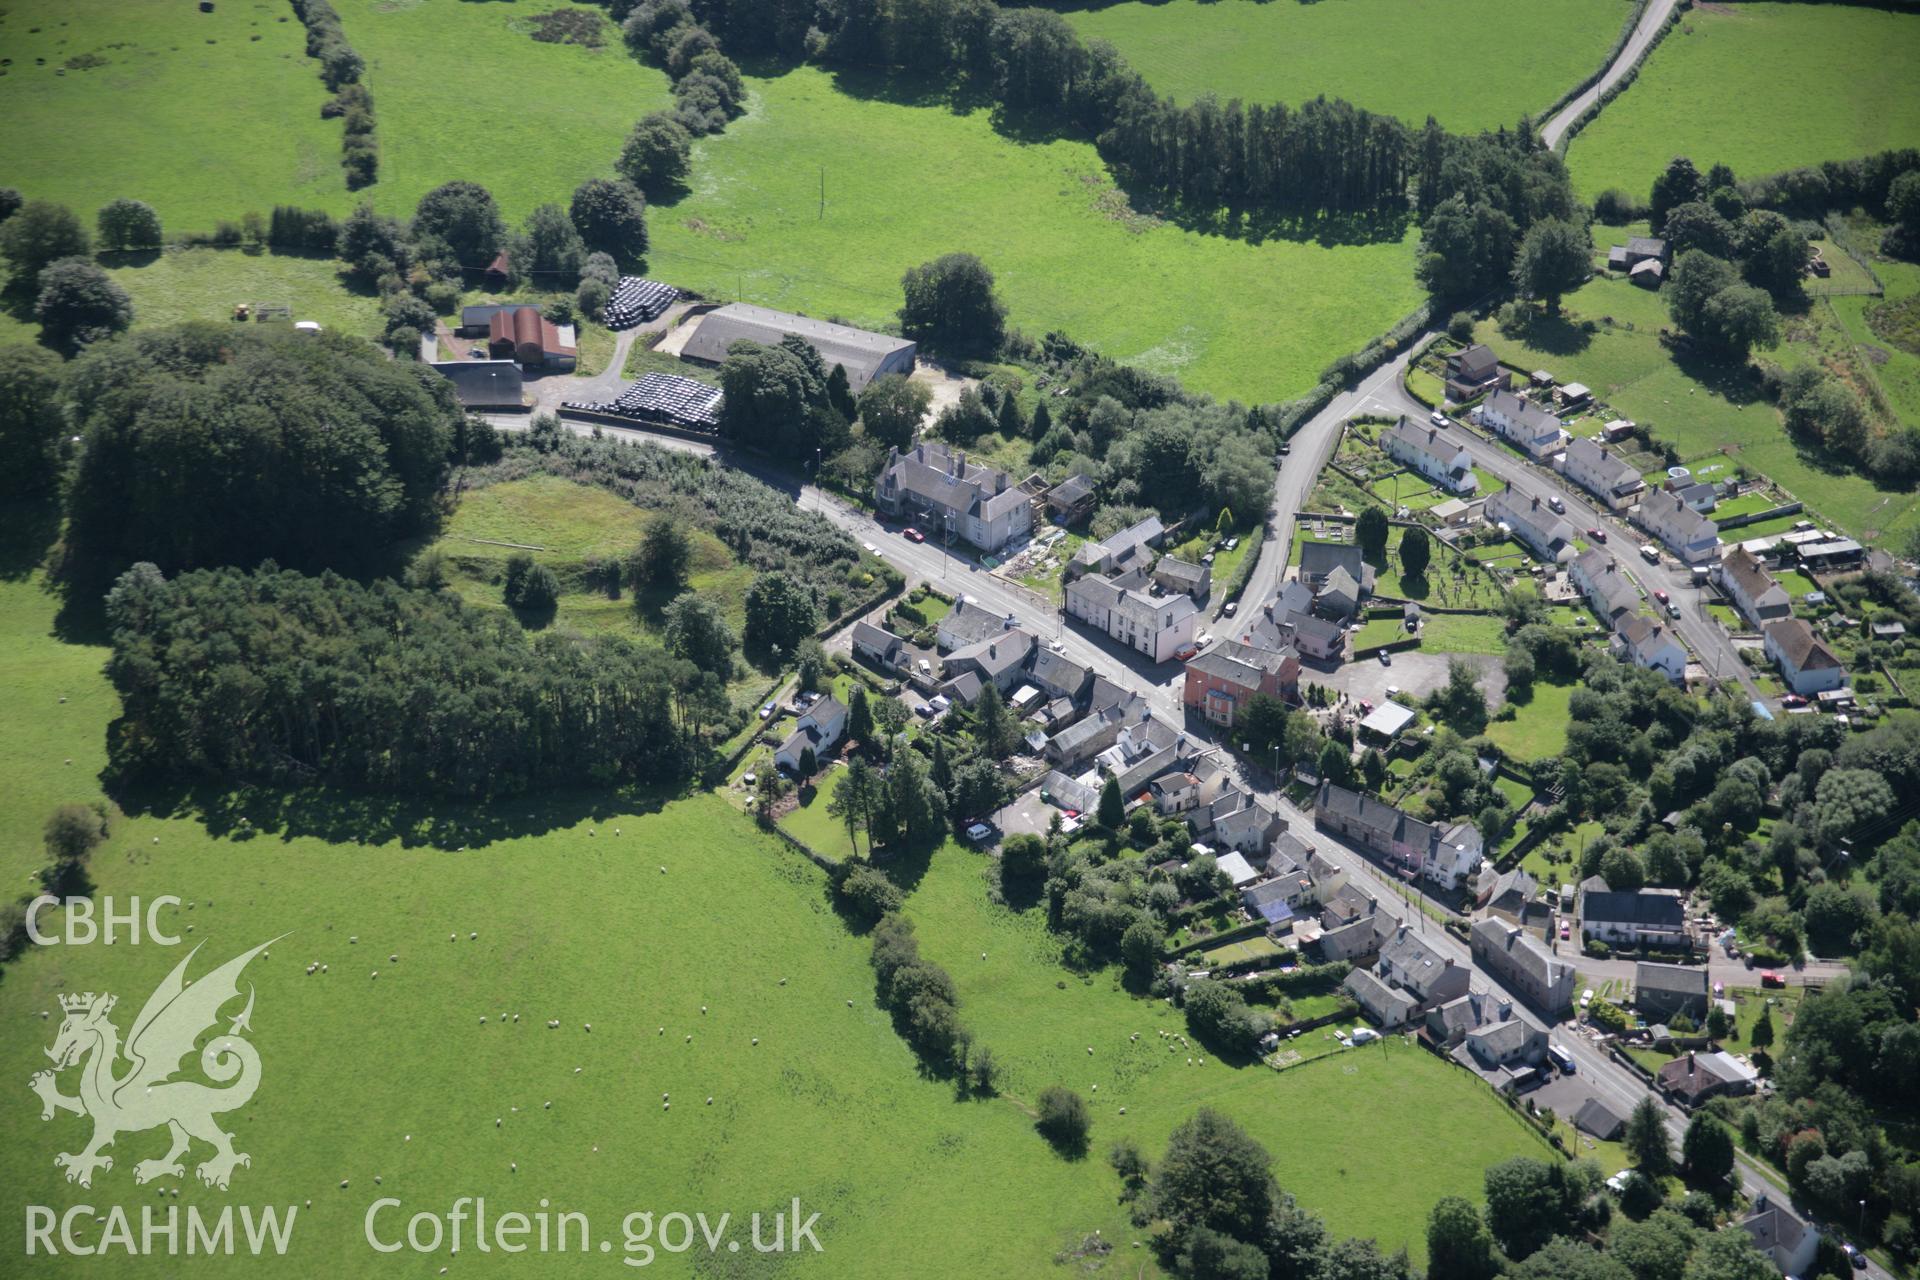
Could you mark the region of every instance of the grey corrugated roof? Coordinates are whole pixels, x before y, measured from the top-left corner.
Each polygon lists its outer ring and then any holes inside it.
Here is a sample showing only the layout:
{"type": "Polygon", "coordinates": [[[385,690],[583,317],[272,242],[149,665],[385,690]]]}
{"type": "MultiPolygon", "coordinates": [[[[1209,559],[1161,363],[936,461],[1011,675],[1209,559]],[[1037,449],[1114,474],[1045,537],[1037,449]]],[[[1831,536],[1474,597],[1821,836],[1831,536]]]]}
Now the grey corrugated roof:
{"type": "Polygon", "coordinates": [[[857,394],[872,378],[886,359],[903,350],[913,354],[916,345],[909,340],[737,302],[705,315],[681,349],[684,357],[715,363],[723,362],[732,343],[743,340],[776,346],[786,334],[797,334],[817,350],[829,369],[836,363],[845,366],[851,387],[857,394]]]}

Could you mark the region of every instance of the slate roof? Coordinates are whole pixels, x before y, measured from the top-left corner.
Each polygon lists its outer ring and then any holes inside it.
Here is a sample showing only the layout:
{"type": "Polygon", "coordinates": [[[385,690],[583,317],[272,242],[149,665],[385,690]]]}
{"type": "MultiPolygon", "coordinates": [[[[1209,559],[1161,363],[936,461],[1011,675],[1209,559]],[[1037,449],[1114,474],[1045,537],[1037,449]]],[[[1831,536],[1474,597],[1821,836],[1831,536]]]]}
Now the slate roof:
{"type": "Polygon", "coordinates": [[[1479,380],[1493,374],[1498,369],[1498,358],[1487,344],[1476,343],[1448,358],[1449,370],[1464,379],[1479,380]]]}
{"type": "Polygon", "coordinates": [[[1593,585],[1588,601],[1595,605],[1595,611],[1605,619],[1610,619],[1616,614],[1637,608],[1640,600],[1639,594],[1625,574],[1619,572],[1614,560],[1600,548],[1592,548],[1578,556],[1572,564],[1593,585]]]}
{"type": "Polygon", "coordinates": [[[1769,1196],[1767,1207],[1742,1221],[1742,1227],[1754,1241],[1755,1246],[1778,1263],[1793,1256],[1799,1249],[1810,1228],[1807,1223],[1769,1196]]]}
{"type": "Polygon", "coordinates": [[[1555,415],[1543,407],[1511,390],[1502,389],[1494,392],[1486,402],[1486,407],[1518,423],[1523,434],[1533,437],[1545,436],[1560,431],[1560,424],[1555,415]]]}
{"type": "Polygon", "coordinates": [[[1595,1097],[1589,1097],[1576,1112],[1572,1122],[1576,1127],[1600,1140],[1611,1140],[1624,1129],[1625,1120],[1595,1097]]]}
{"type": "Polygon", "coordinates": [[[1483,918],[1472,926],[1473,932],[1485,947],[1503,954],[1511,967],[1538,982],[1544,990],[1551,988],[1563,967],[1547,948],[1531,933],[1498,918],[1483,918]]]}
{"type": "Polygon", "coordinates": [[[1061,507],[1070,507],[1076,505],[1093,493],[1095,486],[1093,480],[1083,473],[1077,473],[1050,489],[1046,497],[1049,504],[1061,507]]]}
{"type": "Polygon", "coordinates": [[[683,356],[716,364],[724,361],[732,343],[743,340],[776,346],[786,334],[797,334],[815,348],[830,371],[834,363],[846,367],[850,387],[857,395],[877,373],[882,363],[899,352],[913,353],[916,345],[907,339],[839,325],[736,301],[705,315],[682,348],[683,356]]]}
{"type": "Polygon", "coordinates": [[[882,628],[866,621],[857,621],[852,629],[851,641],[855,647],[876,650],[884,653],[889,652],[902,643],[901,638],[882,628]]]}
{"type": "Polygon", "coordinates": [[[1031,673],[1035,681],[1050,689],[1065,690],[1068,696],[1075,696],[1086,684],[1091,669],[1043,646],[1034,651],[1031,673]]]}
{"type": "Polygon", "coordinates": [[[1638,472],[1630,465],[1586,436],[1573,441],[1567,448],[1568,471],[1575,462],[1597,469],[1600,490],[1610,494],[1624,494],[1640,488],[1644,483],[1638,472]]]}
{"type": "Polygon", "coordinates": [[[1323,578],[1337,568],[1344,568],[1356,578],[1364,572],[1364,558],[1357,543],[1337,543],[1306,541],[1301,544],[1299,570],[1302,578],[1316,577],[1323,578]]]}
{"type": "Polygon", "coordinates": [[[1665,991],[1679,994],[1705,996],[1708,989],[1708,974],[1706,968],[1647,962],[1636,963],[1635,974],[1636,991],[1665,991]]]}
{"type": "Polygon", "coordinates": [[[954,651],[945,659],[949,664],[968,663],[977,666],[985,675],[996,678],[1007,671],[1023,665],[1035,645],[1034,636],[1022,630],[1014,629],[1001,632],[954,651]]]}
{"type": "Polygon", "coordinates": [[[1678,930],[1685,926],[1685,913],[1679,894],[1673,891],[1641,890],[1637,891],[1592,891],[1584,894],[1580,907],[1583,920],[1661,929],[1678,930]]]}
{"type": "Polygon", "coordinates": [[[1156,575],[1165,576],[1183,583],[1197,585],[1210,576],[1210,570],[1207,566],[1191,563],[1168,556],[1163,556],[1157,563],[1154,571],[1156,575]]]}
{"type": "Polygon", "coordinates": [[[1786,618],[1767,624],[1764,634],[1798,671],[1842,666],[1841,661],[1802,618],[1786,618]]]}

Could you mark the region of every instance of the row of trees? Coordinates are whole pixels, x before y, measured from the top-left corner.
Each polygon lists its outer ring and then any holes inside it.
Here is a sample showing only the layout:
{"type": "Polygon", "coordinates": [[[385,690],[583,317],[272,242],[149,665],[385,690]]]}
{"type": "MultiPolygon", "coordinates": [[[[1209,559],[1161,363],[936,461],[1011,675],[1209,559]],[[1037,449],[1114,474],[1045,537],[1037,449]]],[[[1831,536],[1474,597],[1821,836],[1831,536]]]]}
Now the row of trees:
{"type": "Polygon", "coordinates": [[[372,96],[361,81],[365,62],[352,47],[330,0],[292,0],[293,9],[307,30],[306,53],[320,63],[322,80],[336,95],[321,110],[324,117],[343,120],[342,162],[350,191],[370,185],[377,179],[378,155],[372,96]]]}
{"type": "Polygon", "coordinates": [[[124,573],[107,599],[113,646],[108,673],[123,703],[109,743],[111,767],[121,778],[322,783],[408,794],[490,799],[555,785],[609,787],[686,779],[705,757],[709,735],[734,715],[720,678],[619,636],[577,637],[526,633],[509,620],[472,611],[451,594],[412,590],[380,578],[365,586],[327,573],[313,578],[265,564],[258,571],[198,570],[169,579],[145,562],[124,573]]]}

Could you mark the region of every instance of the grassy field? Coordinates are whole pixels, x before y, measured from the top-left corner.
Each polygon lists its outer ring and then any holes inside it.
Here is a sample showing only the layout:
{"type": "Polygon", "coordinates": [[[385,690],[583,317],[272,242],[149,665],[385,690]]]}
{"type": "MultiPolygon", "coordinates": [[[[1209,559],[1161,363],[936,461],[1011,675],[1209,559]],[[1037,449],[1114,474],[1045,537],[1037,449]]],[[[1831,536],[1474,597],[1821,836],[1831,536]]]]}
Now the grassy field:
{"type": "MultiPolygon", "coordinates": [[[[1058,948],[1039,910],[1014,912],[987,900],[982,858],[950,845],[937,852],[907,903],[925,954],[949,968],[961,992],[965,1021],[1006,1067],[1008,1090],[1027,1098],[1056,1081],[1078,1090],[1092,1105],[1096,1150],[1125,1135],[1158,1154],[1172,1128],[1203,1104],[1219,1108],[1246,1126],[1272,1153],[1276,1177],[1303,1204],[1323,1214],[1336,1233],[1370,1236],[1424,1258],[1424,1222],[1434,1200],[1449,1192],[1479,1200],[1482,1168],[1514,1154],[1543,1155],[1547,1149],[1478,1080],[1399,1040],[1333,1055],[1277,1074],[1263,1066],[1234,1068],[1168,1044],[1158,1032],[1185,1032],[1184,1018],[1165,1004],[1132,996],[1120,987],[1115,970],[1081,976],[1058,967],[1058,948]]],[[[1309,1045],[1317,1047],[1330,1028],[1309,1033],[1309,1045]]]]}
{"type": "Polygon", "coordinates": [[[1565,748],[1572,685],[1556,685],[1541,681],[1534,685],[1531,701],[1515,705],[1515,719],[1490,722],[1486,735],[1512,758],[1530,762],[1557,755],[1565,748]]]}
{"type": "Polygon", "coordinates": [[[1071,10],[1065,15],[1084,36],[1110,40],[1156,89],[1186,103],[1209,91],[1221,99],[1298,104],[1323,94],[1420,125],[1431,113],[1449,128],[1463,133],[1512,125],[1524,114],[1539,114],[1562,93],[1600,66],[1631,9],[1623,0],[1460,0],[1440,5],[1427,0],[1386,0],[1382,3],[1263,4],[1252,0],[1179,0],[1154,4],[1137,1],[1071,10]],[[1471,31],[1475,59],[1502,68],[1499,75],[1463,75],[1457,59],[1438,55],[1471,31]]]}
{"type": "MultiPolygon", "coordinates": [[[[1583,381],[1618,414],[1650,427],[1655,439],[1671,441],[1685,460],[1698,460],[1717,452],[1766,474],[1821,515],[1856,536],[1884,542],[1920,522],[1920,495],[1882,488],[1859,474],[1828,470],[1801,455],[1784,431],[1778,411],[1745,379],[1707,362],[1681,364],[1659,341],[1659,329],[1670,322],[1660,297],[1619,279],[1595,278],[1565,300],[1561,319],[1539,319],[1521,341],[1505,334],[1489,320],[1475,330],[1512,367],[1550,369],[1559,379],[1583,381]]],[[[1817,358],[1816,350],[1796,340],[1764,355],[1788,365],[1817,358]]]]}
{"type": "Polygon", "coordinates": [[[295,320],[316,320],[328,329],[376,338],[383,328],[378,299],[350,291],[341,281],[337,262],[325,259],[237,249],[193,248],[132,256],[135,260],[117,265],[108,258],[111,273],[134,300],[136,325],[143,328],[195,320],[227,320],[238,303],[284,303],[292,307],[295,320]]]}
{"type": "MultiPolygon", "coordinates": [[[[553,476],[538,476],[468,490],[462,497],[433,548],[446,556],[453,573],[451,587],[471,604],[504,609],[501,596],[506,560],[524,553],[556,570],[565,588],[553,624],[583,630],[651,628],[653,614],[637,614],[630,595],[611,596],[579,580],[589,560],[620,562],[638,545],[651,515],[610,492],[553,476]]],[[[738,635],[744,625],[744,600],[754,572],[736,561],[724,544],[703,529],[687,528],[694,548],[689,588],[717,603],[738,635]]]]}
{"type": "Polygon", "coordinates": [[[1689,11],[1683,29],[1670,33],[1643,67],[1635,83],[1572,141],[1567,159],[1578,190],[1585,198],[1617,186],[1644,200],[1653,179],[1675,155],[1689,155],[1701,169],[1723,161],[1744,177],[1920,143],[1920,97],[1911,92],[1911,70],[1920,58],[1920,16],[1861,6],[1755,2],[1689,11]]]}
{"type": "Polygon", "coordinates": [[[667,103],[668,87],[664,72],[641,64],[626,52],[610,22],[601,49],[533,41],[525,23],[535,6],[504,4],[428,4],[389,0],[335,0],[348,37],[367,62],[365,81],[376,97],[382,157],[380,180],[370,192],[384,211],[409,214],[425,191],[450,180],[471,179],[489,186],[509,220],[517,221],[536,205],[553,200],[564,205],[576,185],[589,177],[609,175],[622,142],[638,117],[667,103]],[[503,92],[511,92],[511,126],[493,118],[492,108],[474,111],[503,92]]]}
{"type": "Polygon", "coordinates": [[[12,61],[0,78],[0,106],[9,121],[7,181],[29,196],[70,204],[90,224],[98,207],[122,195],[146,200],[175,229],[210,229],[217,220],[286,203],[344,209],[350,201],[340,166],[341,124],[319,116],[327,92],[304,48],[305,33],[284,0],[223,0],[207,13],[190,3],[130,4],[113,0],[15,0],[0,19],[0,39],[12,61]],[[104,65],[68,70],[68,59],[105,58],[104,65]]]}
{"type": "Polygon", "coordinates": [[[750,79],[752,110],[723,134],[697,144],[689,194],[651,209],[652,263],[661,277],[720,296],[874,325],[891,323],[900,303],[899,280],[905,269],[949,251],[975,251],[995,271],[1011,324],[1035,336],[1057,327],[1108,355],[1181,377],[1194,389],[1266,402],[1304,391],[1329,359],[1362,344],[1410,310],[1420,297],[1410,272],[1412,242],[1332,247],[1304,241],[1248,241],[1195,233],[1130,214],[1090,145],[1070,142],[1016,142],[994,131],[988,111],[966,113],[840,92],[833,76],[804,67],[772,79],[750,79]],[[1277,298],[1285,298],[1286,324],[1272,322],[1277,298]]]}

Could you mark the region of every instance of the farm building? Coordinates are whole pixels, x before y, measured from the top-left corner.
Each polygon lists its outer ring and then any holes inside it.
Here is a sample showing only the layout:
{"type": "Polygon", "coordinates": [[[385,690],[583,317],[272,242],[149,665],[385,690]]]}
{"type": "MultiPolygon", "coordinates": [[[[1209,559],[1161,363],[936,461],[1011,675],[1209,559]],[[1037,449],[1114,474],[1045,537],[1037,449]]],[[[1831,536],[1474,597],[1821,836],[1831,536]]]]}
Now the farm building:
{"type": "Polygon", "coordinates": [[[915,366],[916,344],[910,340],[840,325],[744,303],[733,303],[704,315],[680,350],[683,358],[717,365],[724,361],[732,344],[741,340],[775,346],[788,334],[798,335],[818,352],[829,371],[837,363],[845,368],[851,391],[857,395],[876,377],[885,373],[910,374],[915,366]]]}
{"type": "Polygon", "coordinates": [[[486,334],[488,355],[493,361],[511,360],[525,368],[564,371],[574,368],[577,357],[572,326],[557,326],[543,317],[536,306],[522,304],[487,304],[464,308],[462,314],[462,332],[486,334]]]}
{"type": "Polygon", "coordinates": [[[522,406],[523,401],[523,380],[520,366],[512,360],[457,361],[433,362],[430,366],[451,381],[457,401],[464,407],[522,406]]]}

